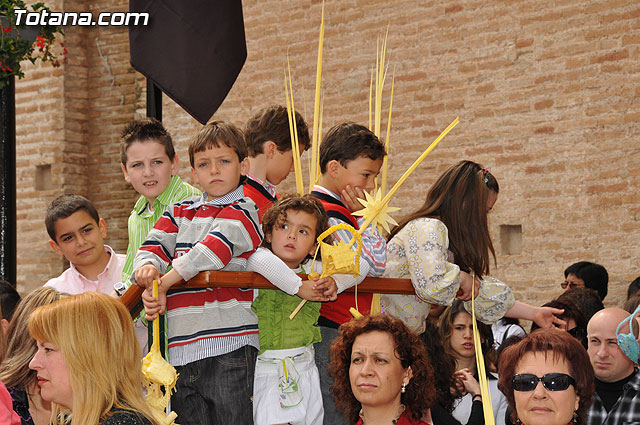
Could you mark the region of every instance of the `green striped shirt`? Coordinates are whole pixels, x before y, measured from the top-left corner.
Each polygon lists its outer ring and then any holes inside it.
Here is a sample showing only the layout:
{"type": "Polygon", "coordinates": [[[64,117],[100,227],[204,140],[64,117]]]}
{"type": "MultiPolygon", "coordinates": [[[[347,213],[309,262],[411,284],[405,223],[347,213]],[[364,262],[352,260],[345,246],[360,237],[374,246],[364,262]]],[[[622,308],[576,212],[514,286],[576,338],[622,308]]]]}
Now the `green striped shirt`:
{"type": "Polygon", "coordinates": [[[128,220],[128,232],[129,240],[124,268],[122,276],[124,283],[128,286],[130,285],[129,278],[133,271],[133,262],[135,255],[140,247],[145,241],[148,234],[158,220],[169,206],[179,202],[188,197],[201,194],[200,191],[182,180],[178,175],[172,177],[168,186],[155,200],[153,206],[153,212],[149,211],[147,199],[141,195],[134,207],[128,220]]]}

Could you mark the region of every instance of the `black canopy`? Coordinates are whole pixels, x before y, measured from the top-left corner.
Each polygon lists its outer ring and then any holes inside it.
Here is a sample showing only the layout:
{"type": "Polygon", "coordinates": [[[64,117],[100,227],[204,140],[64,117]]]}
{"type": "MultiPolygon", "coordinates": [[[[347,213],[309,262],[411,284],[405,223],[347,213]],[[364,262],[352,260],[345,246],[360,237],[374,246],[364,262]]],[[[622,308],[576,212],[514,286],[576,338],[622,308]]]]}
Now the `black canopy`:
{"type": "Polygon", "coordinates": [[[241,0],[130,0],[130,12],[149,12],[149,24],[132,26],[129,30],[131,65],[149,79],[171,98],[202,124],[206,123],[220,106],[233,85],[244,64],[247,54],[241,0]]]}

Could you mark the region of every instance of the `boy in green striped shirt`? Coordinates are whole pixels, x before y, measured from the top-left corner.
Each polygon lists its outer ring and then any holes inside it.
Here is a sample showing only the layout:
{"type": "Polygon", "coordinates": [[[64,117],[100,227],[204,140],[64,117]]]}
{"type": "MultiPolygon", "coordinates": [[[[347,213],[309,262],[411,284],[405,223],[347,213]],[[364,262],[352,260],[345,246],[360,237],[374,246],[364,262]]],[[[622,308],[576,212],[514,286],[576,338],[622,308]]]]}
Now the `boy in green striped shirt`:
{"type": "Polygon", "coordinates": [[[119,294],[131,284],[129,279],[133,271],[133,258],[155,224],[165,211],[167,207],[188,197],[202,194],[199,190],[184,182],[178,175],[178,160],[171,137],[160,122],[152,118],[131,121],[124,129],[121,136],[121,165],[125,179],[141,195],[134,206],[128,221],[128,230],[129,240],[122,278],[125,286],[115,289],[119,294]]]}

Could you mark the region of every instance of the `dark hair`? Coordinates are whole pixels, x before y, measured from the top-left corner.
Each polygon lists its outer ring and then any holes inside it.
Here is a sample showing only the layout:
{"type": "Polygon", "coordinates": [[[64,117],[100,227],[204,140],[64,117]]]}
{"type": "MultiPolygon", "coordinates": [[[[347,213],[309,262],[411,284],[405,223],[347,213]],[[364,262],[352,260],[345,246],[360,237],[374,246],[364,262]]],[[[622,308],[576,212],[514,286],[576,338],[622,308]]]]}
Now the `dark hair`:
{"type": "MultiPolygon", "coordinates": [[[[272,105],[259,111],[247,121],[244,130],[244,135],[250,157],[255,157],[262,153],[264,143],[268,141],[273,141],[276,145],[279,152],[286,152],[292,150],[291,137],[287,108],[280,105],[272,105]]],[[[307,150],[310,146],[310,142],[308,126],[300,113],[296,111],[295,116],[298,139],[301,152],[307,150]]]]}
{"type": "Polygon", "coordinates": [[[56,241],[55,227],[55,222],[60,219],[66,218],[80,210],[85,210],[98,225],[100,219],[97,211],[91,202],[83,196],[71,194],[61,195],[54,199],[48,206],[45,216],[45,225],[50,238],[54,241],[56,241]]]}
{"type": "Polygon", "coordinates": [[[122,164],[126,166],[128,149],[134,142],[143,142],[152,141],[158,143],[163,146],[167,155],[170,160],[174,159],[176,155],[172,139],[170,135],[161,122],[154,118],[146,118],[129,122],[124,128],[121,133],[121,143],[120,147],[122,164]]]}
{"type": "MultiPolygon", "coordinates": [[[[498,367],[500,363],[501,356],[505,349],[515,344],[524,339],[526,335],[515,334],[510,336],[503,340],[499,347],[498,347],[496,351],[497,357],[497,363],[496,367],[498,367]]],[[[499,368],[497,371],[498,375],[500,374],[499,368]]]]}
{"type": "MultiPolygon", "coordinates": [[[[586,350],[587,348],[587,339],[586,335],[587,321],[582,313],[575,304],[574,302],[567,298],[560,300],[553,300],[543,305],[543,307],[550,307],[565,310],[562,314],[556,316],[566,321],[573,319],[576,326],[570,334],[580,342],[586,350]]],[[[540,327],[537,323],[533,322],[531,326],[531,332],[540,328],[540,327]]]]}
{"type": "Polygon", "coordinates": [[[432,322],[427,320],[425,323],[425,331],[420,336],[428,355],[429,360],[433,370],[439,372],[434,374],[434,382],[436,393],[436,398],[435,403],[443,408],[450,413],[454,410],[454,403],[457,398],[461,396],[456,387],[456,380],[454,374],[456,370],[455,366],[456,364],[455,359],[445,351],[439,333],[437,325],[432,322]]]}
{"type": "Polygon", "coordinates": [[[630,283],[630,284],[627,291],[627,299],[631,298],[633,296],[639,291],[640,291],[640,276],[630,283]]]}
{"type": "Polygon", "coordinates": [[[319,156],[320,172],[324,175],[328,163],[333,160],[338,161],[344,168],[351,161],[361,157],[377,160],[383,158],[386,154],[385,147],[375,134],[364,126],[351,122],[345,122],[332,127],[323,138],[322,142],[319,149],[319,156]]]}
{"type": "Polygon", "coordinates": [[[631,314],[632,313],[634,312],[640,303],[640,293],[639,295],[635,295],[625,301],[623,309],[631,314]]]}
{"type": "Polygon", "coordinates": [[[396,357],[400,359],[403,368],[411,367],[413,376],[406,388],[406,392],[401,395],[401,400],[416,421],[420,419],[428,408],[433,404],[436,398],[436,390],[433,383],[433,370],[428,360],[426,351],[418,336],[414,333],[400,320],[389,315],[380,314],[373,316],[364,316],[341,325],[339,329],[339,335],[333,342],[330,348],[330,358],[329,371],[334,380],[331,387],[337,406],[351,423],[356,423],[360,409],[360,404],[353,394],[349,377],[352,349],[356,337],[374,331],[384,332],[391,336],[395,344],[396,357]]]}
{"type": "MultiPolygon", "coordinates": [[[[319,200],[309,195],[300,195],[295,194],[284,196],[267,210],[263,217],[262,224],[263,232],[265,236],[261,245],[271,250],[271,243],[267,241],[266,235],[270,235],[272,233],[274,226],[282,224],[286,218],[287,211],[303,211],[316,217],[317,222],[316,225],[314,238],[316,238],[329,228],[328,216],[319,200]]],[[[308,255],[307,258],[312,258],[308,255]]]]}
{"type": "Polygon", "coordinates": [[[2,314],[2,318],[10,322],[14,311],[21,298],[19,294],[16,290],[12,284],[5,280],[0,279],[0,310],[2,314]]]}
{"type": "Polygon", "coordinates": [[[567,299],[572,301],[582,313],[588,323],[593,315],[604,308],[603,302],[596,291],[592,289],[584,287],[579,287],[577,288],[569,289],[556,298],[558,300],[563,301],[567,299]]]}
{"type": "MultiPolygon", "coordinates": [[[[451,336],[453,329],[453,324],[458,314],[462,313],[469,314],[464,307],[464,302],[458,299],[454,299],[452,305],[448,307],[440,317],[439,324],[440,337],[446,353],[456,359],[456,355],[451,345],[451,336]]],[[[485,370],[488,372],[495,369],[497,355],[494,346],[493,333],[491,327],[477,320],[477,325],[481,340],[481,349],[483,354],[485,365],[485,370]]]]}
{"type": "Polygon", "coordinates": [[[490,264],[489,253],[493,256],[495,263],[495,252],[489,233],[487,217],[487,202],[489,190],[499,191],[498,182],[493,175],[479,164],[464,160],[451,167],[441,175],[428,191],[425,202],[421,208],[403,219],[399,223],[388,236],[388,240],[392,239],[407,223],[417,218],[428,217],[441,220],[447,228],[450,243],[449,248],[453,253],[455,262],[461,270],[469,273],[473,272],[479,278],[490,273],[490,264]]]}
{"type": "Polygon", "coordinates": [[[576,380],[575,390],[579,398],[579,406],[577,412],[578,424],[584,424],[586,412],[591,403],[594,390],[594,372],[587,352],[578,341],[566,332],[555,329],[539,329],[503,351],[499,361],[499,368],[500,372],[498,384],[498,388],[505,396],[512,410],[512,421],[515,422],[517,413],[515,403],[512,381],[517,365],[525,354],[531,352],[547,353],[551,351],[554,358],[565,359],[569,367],[569,374],[576,380]]]}
{"type": "Polygon", "coordinates": [[[601,300],[604,300],[607,294],[608,286],[608,273],[604,267],[595,263],[582,261],[573,264],[564,271],[565,278],[567,278],[569,274],[573,274],[578,278],[584,281],[586,287],[596,290],[601,300]]]}
{"type": "MultiPolygon", "coordinates": [[[[204,125],[201,129],[193,138],[188,148],[190,163],[192,168],[195,168],[194,157],[195,154],[214,147],[218,148],[222,144],[234,150],[238,158],[238,162],[242,162],[248,155],[248,151],[242,131],[239,128],[232,124],[220,121],[214,121],[204,125]]],[[[246,176],[241,176],[239,183],[242,184],[246,181],[246,176]]]]}

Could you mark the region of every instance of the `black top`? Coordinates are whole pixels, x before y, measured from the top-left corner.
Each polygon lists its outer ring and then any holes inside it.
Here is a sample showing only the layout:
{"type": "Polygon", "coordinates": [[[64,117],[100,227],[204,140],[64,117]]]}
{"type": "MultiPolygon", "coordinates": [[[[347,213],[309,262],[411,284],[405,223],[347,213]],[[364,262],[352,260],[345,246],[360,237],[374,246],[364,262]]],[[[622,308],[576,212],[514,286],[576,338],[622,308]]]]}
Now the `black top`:
{"type": "Polygon", "coordinates": [[[622,395],[624,390],[624,385],[632,379],[635,375],[635,368],[634,372],[624,379],[611,383],[603,382],[596,378],[595,381],[595,390],[602,401],[602,405],[608,413],[622,395]]]}
{"type": "Polygon", "coordinates": [[[8,390],[11,396],[13,403],[13,409],[19,416],[21,421],[21,425],[34,425],[31,415],[29,411],[29,405],[28,396],[25,389],[16,387],[9,387],[8,390]]]}
{"type": "MultiPolygon", "coordinates": [[[[437,404],[431,407],[431,414],[434,425],[463,425],[453,417],[452,414],[442,407],[437,404]]],[[[465,425],[484,425],[484,420],[483,409],[481,400],[473,400],[472,407],[468,421],[465,425]]]]}
{"type": "Polygon", "coordinates": [[[112,408],[113,414],[103,421],[101,425],[153,425],[145,416],[140,413],[132,411],[112,408]]]}

